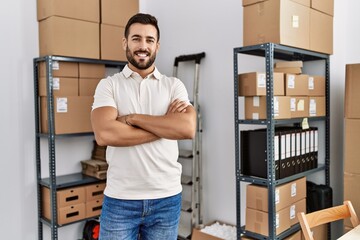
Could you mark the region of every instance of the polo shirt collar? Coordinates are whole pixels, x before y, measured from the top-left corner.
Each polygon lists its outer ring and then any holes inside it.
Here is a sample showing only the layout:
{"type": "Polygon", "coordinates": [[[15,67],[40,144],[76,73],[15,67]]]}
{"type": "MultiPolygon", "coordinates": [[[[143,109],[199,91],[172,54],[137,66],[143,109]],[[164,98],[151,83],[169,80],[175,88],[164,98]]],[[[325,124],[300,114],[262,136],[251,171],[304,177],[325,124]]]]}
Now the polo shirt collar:
{"type": "MultiPolygon", "coordinates": [[[[135,72],[131,70],[128,66],[127,64],[123,69],[122,71],[125,77],[128,78],[134,73],[135,73],[135,72]]],[[[150,75],[149,73],[149,77],[151,77],[155,79],[160,80],[162,75],[158,70],[155,66],[155,69],[154,70],[150,75]]]]}

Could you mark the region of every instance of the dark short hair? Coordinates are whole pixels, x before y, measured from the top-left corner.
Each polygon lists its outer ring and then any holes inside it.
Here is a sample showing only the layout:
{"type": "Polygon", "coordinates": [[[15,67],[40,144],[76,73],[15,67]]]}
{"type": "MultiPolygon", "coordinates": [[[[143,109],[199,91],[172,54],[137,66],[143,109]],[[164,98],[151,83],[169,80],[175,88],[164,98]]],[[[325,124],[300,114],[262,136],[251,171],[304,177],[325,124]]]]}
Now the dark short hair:
{"type": "Polygon", "coordinates": [[[157,41],[159,41],[160,37],[160,31],[158,26],[158,22],[156,18],[150,14],[138,13],[130,18],[127,23],[124,34],[124,35],[127,40],[129,33],[129,29],[131,25],[136,23],[145,24],[149,24],[155,27],[157,31],[157,41]]]}

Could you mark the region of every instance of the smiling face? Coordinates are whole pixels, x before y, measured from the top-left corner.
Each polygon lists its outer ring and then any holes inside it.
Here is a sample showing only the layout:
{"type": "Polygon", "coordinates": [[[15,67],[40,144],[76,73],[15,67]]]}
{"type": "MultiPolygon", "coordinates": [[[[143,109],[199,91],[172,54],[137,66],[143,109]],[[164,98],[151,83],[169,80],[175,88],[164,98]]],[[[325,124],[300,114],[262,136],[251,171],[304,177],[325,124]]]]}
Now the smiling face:
{"type": "Polygon", "coordinates": [[[129,66],[133,71],[149,73],[153,71],[154,67],[154,62],[156,58],[157,53],[159,49],[159,43],[157,37],[157,31],[155,27],[149,24],[133,23],[129,29],[129,33],[128,37],[123,39],[123,47],[126,52],[126,55],[129,62],[129,66]]]}

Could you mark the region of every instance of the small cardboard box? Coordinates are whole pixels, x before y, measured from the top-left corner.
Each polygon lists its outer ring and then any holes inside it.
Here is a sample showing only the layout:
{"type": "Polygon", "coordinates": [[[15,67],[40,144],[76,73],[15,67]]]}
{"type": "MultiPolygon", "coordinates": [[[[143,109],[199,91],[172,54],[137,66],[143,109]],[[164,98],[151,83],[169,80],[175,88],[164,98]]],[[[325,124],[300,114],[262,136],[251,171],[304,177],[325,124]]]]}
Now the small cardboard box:
{"type": "Polygon", "coordinates": [[[308,81],[308,90],[309,88],[308,95],[311,96],[325,96],[326,90],[326,84],[325,77],[323,76],[309,76],[308,81]]]}
{"type": "Polygon", "coordinates": [[[302,212],[306,213],[306,198],[303,199],[292,204],[288,209],[289,209],[290,225],[292,226],[299,222],[297,216],[298,213],[302,212]]]}
{"type": "MultiPolygon", "coordinates": [[[[238,92],[239,96],[266,96],[266,74],[264,73],[256,72],[252,72],[250,73],[243,73],[238,75],[238,79],[239,87],[238,92]]],[[[283,73],[273,73],[273,83],[274,95],[277,96],[282,96],[285,94],[284,89],[284,77],[283,73]]]]}
{"type": "MultiPolygon", "coordinates": [[[[79,88],[79,80],[78,78],[58,77],[53,77],[53,82],[52,86],[53,92],[53,96],[78,96],[79,88]]],[[[39,82],[39,96],[47,96],[47,82],[45,77],[40,77],[39,82]]]]}
{"type": "MultiPolygon", "coordinates": [[[[305,198],[306,198],[306,178],[304,177],[299,179],[277,186],[275,190],[275,208],[276,212],[283,209],[288,207],[293,204],[305,198]]],[[[267,187],[251,184],[247,186],[246,200],[247,208],[261,211],[266,212],[269,210],[268,201],[268,191],[267,187]]]]}
{"type": "Polygon", "coordinates": [[[51,16],[58,16],[87,21],[91,22],[100,23],[100,5],[99,0],[37,0],[37,16],[38,22],[51,16]]]}
{"type": "MultiPolygon", "coordinates": [[[[269,218],[268,216],[268,212],[265,212],[249,208],[246,208],[246,221],[245,230],[254,232],[262,235],[267,236],[269,235],[268,222],[269,218]]],[[[290,226],[289,212],[288,208],[283,208],[285,209],[280,210],[275,213],[276,215],[276,235],[280,234],[281,233],[290,228],[291,224],[290,226]]]]}
{"type": "MultiPolygon", "coordinates": [[[[54,97],[54,128],[55,134],[83,133],[93,132],[90,119],[91,108],[93,101],[93,97],[87,96],[69,96],[65,97],[54,97]]],[[[47,101],[46,97],[40,97],[40,105],[41,133],[49,133],[48,124],[47,101]]]]}
{"type": "Polygon", "coordinates": [[[106,71],[105,66],[106,65],[102,64],[84,63],[79,63],[79,77],[82,78],[96,78],[100,79],[105,77],[105,71],[106,71]]]}
{"type": "MultiPolygon", "coordinates": [[[[76,62],[52,61],[52,76],[55,77],[69,77],[78,78],[79,76],[78,63],[76,62]]],[[[39,76],[42,77],[46,77],[46,63],[44,62],[40,62],[39,67],[39,76]]]]}
{"type": "Polygon", "coordinates": [[[302,68],[303,66],[303,61],[279,61],[274,64],[275,69],[276,68],[302,68]]]}
{"type": "Polygon", "coordinates": [[[94,200],[87,202],[86,203],[86,218],[88,218],[98,216],[101,214],[103,199],[96,199],[98,200],[94,200]]]}
{"type": "Polygon", "coordinates": [[[290,97],[290,104],[291,118],[297,118],[308,117],[309,115],[309,99],[308,97],[296,96],[297,97],[294,96],[290,97]]]}
{"type": "Polygon", "coordinates": [[[101,24],[101,55],[101,59],[106,60],[123,61],[127,61],[126,55],[124,50],[123,49],[122,44],[122,40],[124,36],[124,27],[105,25],[106,24],[101,24]]]}
{"type": "Polygon", "coordinates": [[[106,184],[104,183],[98,183],[100,184],[95,184],[87,185],[85,188],[86,197],[86,201],[88,202],[100,199],[102,199],[104,195],[103,194],[106,184]]]}
{"type": "Polygon", "coordinates": [[[325,116],[326,114],[326,101],[325,97],[309,97],[309,117],[314,117],[325,116]]]}
{"type": "MultiPolygon", "coordinates": [[[[267,118],[266,105],[266,96],[256,96],[252,97],[245,97],[245,119],[255,119],[253,120],[261,119],[265,119],[267,118]]],[[[274,101],[274,119],[286,119],[291,118],[290,105],[290,98],[285,96],[275,96],[273,97],[274,101]]]]}
{"type": "Polygon", "coordinates": [[[79,81],[79,85],[78,89],[79,89],[78,95],[81,96],[94,96],[96,88],[101,79],[99,78],[80,78],[79,81]]]}
{"type": "Polygon", "coordinates": [[[308,87],[308,75],[302,74],[298,75],[294,74],[285,74],[285,92],[286,96],[308,96],[309,92],[308,87]]]}
{"type": "Polygon", "coordinates": [[[360,89],[360,63],[356,64],[347,64],[346,67],[345,91],[345,101],[344,105],[345,113],[345,118],[355,118],[360,119],[360,93],[359,95],[360,89]]]}
{"type": "MultiPolygon", "coordinates": [[[[81,203],[79,204],[63,207],[58,209],[58,224],[61,225],[77,221],[84,219],[86,215],[85,203],[81,203]]],[[[49,218],[45,216],[46,218],[51,219],[49,218]]]]}
{"type": "Polygon", "coordinates": [[[300,48],[309,49],[310,45],[310,37],[309,33],[310,25],[310,9],[309,7],[294,1],[288,0],[269,0],[247,1],[243,0],[243,26],[244,30],[243,39],[244,46],[254,45],[269,42],[277,43],[300,48]]]}
{"type": "MultiPolygon", "coordinates": [[[[139,0],[101,0],[101,23],[105,24],[118,26],[123,27],[125,27],[129,19],[134,15],[139,12],[139,0]]],[[[118,43],[121,45],[121,42],[118,43]]]]}
{"type": "MultiPolygon", "coordinates": [[[[65,207],[65,206],[74,205],[85,202],[85,188],[83,187],[76,187],[74,188],[70,188],[59,190],[56,192],[57,196],[57,204],[58,208],[65,207]]],[[[50,202],[50,192],[49,188],[45,187],[42,187],[42,191],[43,199],[44,202],[50,202]]]]}
{"type": "MultiPolygon", "coordinates": [[[[51,55],[55,55],[86,58],[99,59],[99,47],[100,45],[99,24],[91,22],[61,17],[53,16],[39,22],[39,44],[40,56],[51,55]]],[[[120,41],[119,45],[121,45],[120,41]]]]}

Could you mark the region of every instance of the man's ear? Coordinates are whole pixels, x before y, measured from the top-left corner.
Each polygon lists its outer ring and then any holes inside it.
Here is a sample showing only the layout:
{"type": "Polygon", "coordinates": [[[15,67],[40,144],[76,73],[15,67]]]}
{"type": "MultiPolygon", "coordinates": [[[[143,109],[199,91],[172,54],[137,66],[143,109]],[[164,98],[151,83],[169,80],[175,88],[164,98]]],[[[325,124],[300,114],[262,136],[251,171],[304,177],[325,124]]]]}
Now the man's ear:
{"type": "Polygon", "coordinates": [[[124,36],[122,40],[123,50],[126,51],[127,45],[127,40],[124,36]]]}

